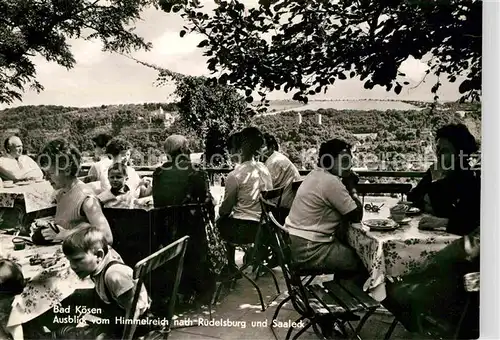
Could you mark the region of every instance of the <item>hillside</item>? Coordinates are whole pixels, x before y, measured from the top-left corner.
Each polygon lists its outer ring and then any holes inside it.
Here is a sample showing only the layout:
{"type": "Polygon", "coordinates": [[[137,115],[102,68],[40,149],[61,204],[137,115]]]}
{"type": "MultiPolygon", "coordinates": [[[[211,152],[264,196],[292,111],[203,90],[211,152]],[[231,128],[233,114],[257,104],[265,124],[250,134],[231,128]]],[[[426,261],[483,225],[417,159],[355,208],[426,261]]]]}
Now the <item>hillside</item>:
{"type": "MultiPolygon", "coordinates": [[[[283,151],[300,167],[309,168],[314,162],[315,151],[321,142],[334,137],[341,137],[356,144],[358,165],[365,168],[396,170],[419,169],[423,167],[418,161],[401,159],[401,155],[419,158],[432,153],[433,133],[439,126],[454,122],[464,122],[479,139],[480,127],[480,107],[476,105],[451,103],[443,103],[433,110],[429,108],[430,103],[414,102],[404,103],[412,109],[404,110],[379,110],[380,104],[374,110],[340,110],[332,108],[339,105],[325,102],[322,109],[319,101],[306,107],[319,108],[315,110],[303,110],[305,107],[292,102],[271,103],[271,111],[282,111],[276,114],[254,117],[251,124],[277,136],[281,143],[283,151]],[[299,123],[299,109],[302,123],[299,123]]],[[[99,131],[123,136],[132,142],[136,150],[133,154],[136,164],[156,164],[162,152],[162,143],[167,136],[174,133],[187,135],[192,142],[192,152],[203,152],[203,141],[192,131],[186,127],[176,112],[176,104],[147,103],[136,105],[120,105],[83,108],[52,106],[23,106],[0,111],[0,128],[3,137],[14,132],[22,137],[27,150],[32,153],[38,152],[45,142],[54,137],[61,136],[68,138],[83,151],[91,151],[92,147],[91,138],[99,131]]],[[[398,108],[401,103],[394,103],[398,108]]],[[[369,101],[361,105],[367,106],[369,101]]]]}

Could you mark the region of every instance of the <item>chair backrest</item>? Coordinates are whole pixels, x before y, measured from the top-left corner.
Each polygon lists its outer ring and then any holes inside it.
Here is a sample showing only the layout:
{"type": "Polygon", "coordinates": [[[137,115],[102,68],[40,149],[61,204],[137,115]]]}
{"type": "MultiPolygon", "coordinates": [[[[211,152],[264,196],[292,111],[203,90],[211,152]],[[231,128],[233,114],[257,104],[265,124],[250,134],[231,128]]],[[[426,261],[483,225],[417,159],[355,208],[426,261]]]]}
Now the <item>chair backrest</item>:
{"type": "Polygon", "coordinates": [[[264,222],[264,215],[272,211],[276,214],[279,214],[279,209],[281,202],[282,195],[284,191],[285,187],[281,187],[273,189],[266,191],[261,191],[259,196],[259,200],[261,205],[262,214],[261,218],[261,222],[264,222]]]}
{"type": "Polygon", "coordinates": [[[156,244],[160,245],[166,245],[183,236],[204,231],[203,212],[208,210],[206,203],[187,203],[189,204],[175,205],[169,205],[167,206],[154,208],[152,215],[153,223],[152,221],[156,244]],[[195,220],[195,217],[199,217],[199,220],[195,220]]]}
{"type": "Polygon", "coordinates": [[[293,182],[292,183],[292,191],[295,192],[296,192],[302,183],[303,181],[303,179],[299,179],[301,180],[297,180],[293,182]]]}
{"type": "MultiPolygon", "coordinates": [[[[137,304],[145,277],[154,270],[171,261],[177,258],[177,267],[174,286],[173,286],[168,305],[167,316],[168,325],[170,325],[173,316],[179,283],[181,278],[183,267],[185,254],[189,238],[189,236],[186,236],[161,249],[140,261],[134,266],[134,279],[138,279],[136,286],[132,304],[129,310],[127,310],[126,317],[127,320],[132,320],[135,316],[137,304]]],[[[134,323],[130,324],[126,323],[122,339],[131,340],[134,334],[136,326],[134,323]]]]}
{"type": "Polygon", "coordinates": [[[289,294],[294,308],[302,315],[312,315],[313,313],[312,307],[310,306],[307,293],[299,275],[294,271],[290,244],[290,236],[288,230],[277,221],[272,212],[265,213],[266,223],[264,226],[268,228],[271,238],[270,243],[273,253],[277,258],[283,273],[289,294]]]}

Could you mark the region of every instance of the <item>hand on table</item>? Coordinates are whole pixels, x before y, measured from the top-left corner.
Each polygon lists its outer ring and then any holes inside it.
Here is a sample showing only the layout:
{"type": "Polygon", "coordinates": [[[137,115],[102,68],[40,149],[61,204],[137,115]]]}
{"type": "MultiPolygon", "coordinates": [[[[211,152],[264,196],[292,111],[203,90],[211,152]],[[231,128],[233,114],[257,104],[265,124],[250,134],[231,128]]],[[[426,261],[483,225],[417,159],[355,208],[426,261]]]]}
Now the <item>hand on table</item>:
{"type": "Polygon", "coordinates": [[[58,233],[53,229],[52,228],[47,226],[48,227],[44,228],[43,227],[42,234],[45,240],[57,242],[58,241],[63,241],[69,234],[69,233],[66,229],[59,227],[58,226],[59,231],[58,233]]]}
{"type": "Polygon", "coordinates": [[[420,221],[418,228],[421,230],[435,230],[446,231],[446,228],[448,223],[448,219],[446,218],[441,218],[433,216],[423,216],[420,221]]]}

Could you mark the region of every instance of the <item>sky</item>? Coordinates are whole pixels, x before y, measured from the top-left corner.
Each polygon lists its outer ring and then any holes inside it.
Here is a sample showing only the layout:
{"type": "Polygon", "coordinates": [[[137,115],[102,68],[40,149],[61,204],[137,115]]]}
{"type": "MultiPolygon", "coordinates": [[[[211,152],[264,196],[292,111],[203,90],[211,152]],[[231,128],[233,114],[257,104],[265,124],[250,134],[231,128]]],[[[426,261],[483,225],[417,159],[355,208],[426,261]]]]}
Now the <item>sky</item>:
{"type": "MultiPolygon", "coordinates": [[[[68,70],[54,63],[50,63],[38,56],[34,58],[37,71],[37,78],[46,89],[40,93],[27,90],[22,102],[18,101],[9,106],[0,104],[0,108],[4,108],[25,105],[59,105],[81,107],[120,104],[154,102],[170,102],[175,99],[172,94],[175,89],[173,83],[159,87],[154,84],[158,73],[123,56],[101,51],[102,45],[97,41],[71,40],[71,46],[77,63],[73,69],[68,70]]],[[[190,34],[181,39],[179,33],[183,25],[183,19],[175,14],[168,14],[160,10],[149,9],[143,12],[142,20],[136,23],[136,32],[152,43],[153,47],[151,51],[142,51],[131,53],[136,58],[181,73],[191,75],[209,75],[206,65],[206,59],[202,54],[202,50],[196,47],[202,37],[190,34]]],[[[435,82],[429,76],[427,81],[411,91],[404,89],[399,96],[380,87],[369,90],[363,89],[363,83],[355,78],[336,82],[334,87],[330,87],[327,93],[315,96],[310,100],[317,99],[396,99],[429,101],[433,99],[430,89],[435,82]]],[[[410,57],[404,64],[400,70],[408,75],[412,83],[420,83],[427,65],[410,57]]],[[[458,84],[444,83],[439,94],[441,100],[454,100],[459,99],[458,84]]],[[[270,94],[269,99],[291,99],[291,94],[278,92],[270,94]]]]}

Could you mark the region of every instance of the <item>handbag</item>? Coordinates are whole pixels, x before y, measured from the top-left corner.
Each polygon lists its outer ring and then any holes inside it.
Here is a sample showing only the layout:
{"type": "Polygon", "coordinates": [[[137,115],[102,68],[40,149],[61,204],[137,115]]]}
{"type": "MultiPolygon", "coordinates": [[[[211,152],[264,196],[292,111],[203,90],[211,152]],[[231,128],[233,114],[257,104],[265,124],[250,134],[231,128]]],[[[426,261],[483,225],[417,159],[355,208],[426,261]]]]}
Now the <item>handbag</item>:
{"type": "Polygon", "coordinates": [[[208,257],[210,265],[210,272],[217,276],[221,274],[223,268],[228,265],[228,260],[226,255],[227,251],[224,243],[222,242],[219,231],[215,226],[209,216],[207,208],[204,205],[201,209],[201,211],[205,227],[208,247],[208,257]]]}

